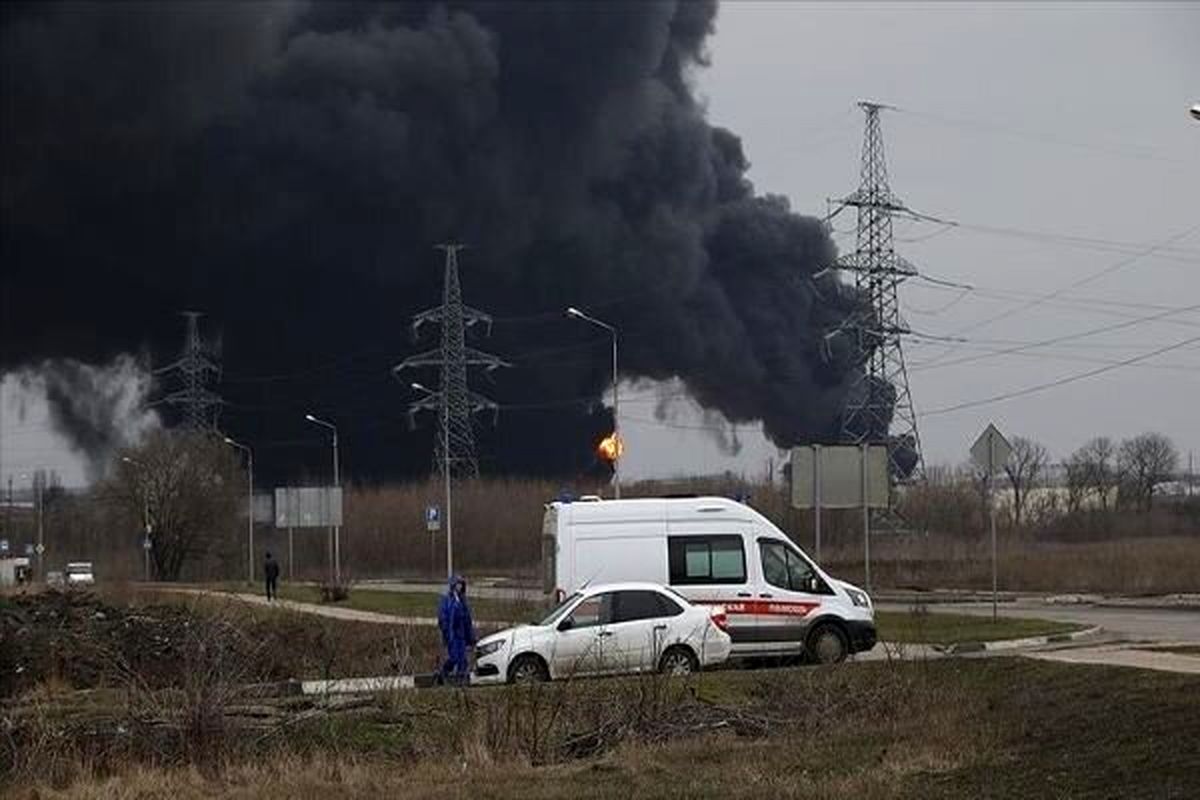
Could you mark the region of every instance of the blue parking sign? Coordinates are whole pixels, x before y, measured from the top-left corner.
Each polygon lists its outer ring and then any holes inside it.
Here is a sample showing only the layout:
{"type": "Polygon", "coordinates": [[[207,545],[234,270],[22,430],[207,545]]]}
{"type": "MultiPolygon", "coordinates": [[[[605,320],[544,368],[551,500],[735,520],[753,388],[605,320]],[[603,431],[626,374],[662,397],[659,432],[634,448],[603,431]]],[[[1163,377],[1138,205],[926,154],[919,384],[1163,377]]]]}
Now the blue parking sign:
{"type": "Polygon", "coordinates": [[[428,505],[425,510],[425,519],[427,530],[433,532],[440,530],[440,522],[441,516],[440,511],[440,507],[436,505],[428,505]]]}

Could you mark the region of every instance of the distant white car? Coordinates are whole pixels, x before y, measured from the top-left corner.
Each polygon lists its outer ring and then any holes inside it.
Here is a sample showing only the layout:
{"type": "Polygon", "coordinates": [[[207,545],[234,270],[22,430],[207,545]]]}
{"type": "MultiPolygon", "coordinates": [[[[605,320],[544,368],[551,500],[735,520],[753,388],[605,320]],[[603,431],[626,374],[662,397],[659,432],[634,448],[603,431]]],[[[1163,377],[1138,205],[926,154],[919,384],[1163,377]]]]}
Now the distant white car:
{"type": "Polygon", "coordinates": [[[66,565],[65,574],[65,582],[68,587],[92,586],[95,582],[92,563],[90,562],[70,562],[66,565]]]}
{"type": "Polygon", "coordinates": [[[672,674],[688,674],[727,661],[732,645],[726,626],[724,608],[693,605],[674,590],[653,583],[619,583],[586,587],[570,596],[538,624],[519,626],[485,637],[476,644],[473,683],[520,683],[589,675],[659,671],[672,674]]]}

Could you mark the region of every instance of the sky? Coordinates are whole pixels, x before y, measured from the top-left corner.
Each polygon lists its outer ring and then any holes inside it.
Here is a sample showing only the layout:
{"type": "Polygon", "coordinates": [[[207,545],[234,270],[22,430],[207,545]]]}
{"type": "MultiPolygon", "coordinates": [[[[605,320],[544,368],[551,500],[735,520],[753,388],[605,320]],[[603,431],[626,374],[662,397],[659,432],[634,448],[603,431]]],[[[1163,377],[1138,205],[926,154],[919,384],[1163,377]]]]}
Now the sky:
{"type": "MultiPolygon", "coordinates": [[[[866,98],[895,106],[882,117],[892,190],[914,210],[961,226],[897,221],[897,248],[931,281],[911,280],[900,290],[906,321],[918,335],[904,342],[926,463],[960,463],[976,435],[991,421],[1006,433],[1040,440],[1059,459],[1094,435],[1127,436],[1151,429],[1170,435],[1183,453],[1200,449],[1200,428],[1195,419],[1200,373],[1199,329],[1200,263],[1200,125],[1186,113],[1200,98],[1200,51],[1193,45],[1200,7],[1190,3],[915,4],[724,3],[709,45],[712,65],[693,76],[714,124],[729,127],[741,137],[757,190],[784,195],[799,212],[818,215],[857,186],[863,115],[854,102],[866,98]],[[1065,380],[1063,385],[993,402],[989,399],[1065,380]],[[1174,349],[1125,367],[1118,364],[1166,348],[1174,349]]],[[[643,381],[621,385],[621,427],[628,446],[622,472],[629,478],[711,473],[727,469],[756,477],[778,462],[778,454],[751,425],[737,428],[737,455],[718,445],[696,406],[679,400],[663,420],[656,417],[658,387],[643,381]]],[[[39,467],[58,470],[69,485],[85,481],[82,463],[52,433],[44,410],[9,380],[4,385],[3,437],[5,452],[0,482],[39,467]],[[28,403],[19,422],[15,404],[28,403]]],[[[835,220],[836,239],[842,250],[853,245],[853,218],[846,212],[835,220]]]]}
{"type": "MultiPolygon", "coordinates": [[[[1200,309],[1176,311],[1200,304],[1200,125],[1186,113],[1200,98],[1199,6],[1195,4],[724,3],[711,44],[711,68],[696,76],[714,124],[732,127],[742,137],[757,190],[786,195],[797,211],[824,215],[828,199],[847,195],[857,184],[864,114],[853,104],[863,98],[896,106],[882,120],[892,189],[912,210],[976,226],[970,229],[897,220],[897,250],[932,279],[973,286],[972,292],[912,279],[900,291],[908,327],[928,337],[966,337],[967,343],[911,338],[903,343],[926,463],[952,464],[964,461],[971,442],[992,421],[1007,435],[1033,437],[1060,459],[1094,435],[1123,437],[1154,429],[1170,436],[1182,452],[1200,451],[1200,341],[1124,368],[1113,364],[1200,336],[1200,309]],[[1111,367],[1108,372],[1011,399],[949,412],[944,409],[1111,367]],[[985,234],[978,226],[1021,230],[1022,235],[985,234]]],[[[666,431],[627,421],[629,474],[730,470],[760,475],[774,449],[752,431],[743,431],[741,455],[729,459],[696,430],[666,431]]],[[[835,219],[839,248],[853,247],[853,217],[847,212],[835,219]]]]}

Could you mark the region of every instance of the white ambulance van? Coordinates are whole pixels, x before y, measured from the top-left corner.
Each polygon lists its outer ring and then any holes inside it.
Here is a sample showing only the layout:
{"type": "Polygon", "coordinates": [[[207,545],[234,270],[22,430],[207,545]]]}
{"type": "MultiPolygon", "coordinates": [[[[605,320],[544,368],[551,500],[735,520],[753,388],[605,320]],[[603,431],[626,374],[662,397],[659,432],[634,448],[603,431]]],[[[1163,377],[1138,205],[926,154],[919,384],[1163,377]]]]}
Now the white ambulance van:
{"type": "Polygon", "coordinates": [[[862,589],[829,576],[769,520],[745,504],[719,497],[557,501],[547,504],[543,526],[543,589],[560,599],[589,584],[643,580],[671,587],[694,603],[725,606],[734,658],[801,656],[822,663],[841,662],[847,655],[872,649],[877,641],[872,601],[862,589]]]}

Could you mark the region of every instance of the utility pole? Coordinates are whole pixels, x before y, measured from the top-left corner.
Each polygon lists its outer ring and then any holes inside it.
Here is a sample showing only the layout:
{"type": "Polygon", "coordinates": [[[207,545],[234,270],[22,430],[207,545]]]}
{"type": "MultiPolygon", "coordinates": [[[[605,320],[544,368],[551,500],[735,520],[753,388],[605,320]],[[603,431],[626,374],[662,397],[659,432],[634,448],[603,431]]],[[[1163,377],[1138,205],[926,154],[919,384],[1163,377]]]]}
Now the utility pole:
{"type": "Polygon", "coordinates": [[[181,407],[183,416],[182,424],[185,429],[195,431],[215,432],[218,412],[223,400],[207,387],[212,381],[219,380],[221,369],[211,353],[212,348],[205,344],[200,335],[198,321],[202,314],[195,311],[184,311],[183,315],[187,322],[185,343],[180,357],[174,362],[155,371],[156,374],[170,373],[181,387],[164,397],[162,402],[181,407]]]}
{"type": "Polygon", "coordinates": [[[412,327],[415,336],[424,324],[437,321],[441,327],[441,343],[439,348],[410,356],[392,369],[397,376],[402,370],[423,367],[437,367],[440,372],[440,389],[434,392],[418,384],[409,384],[425,394],[408,406],[409,425],[415,425],[415,414],[424,410],[437,412],[440,428],[435,440],[433,471],[443,478],[446,500],[447,572],[453,574],[451,478],[475,478],[480,476],[471,422],[472,414],[491,409],[495,418],[500,407],[493,401],[468,389],[468,366],[480,366],[488,371],[512,365],[498,357],[466,346],[466,329],[481,323],[490,331],[491,318],[488,314],[463,305],[459,280],[457,254],[465,245],[450,243],[436,246],[445,253],[442,306],[415,314],[412,327]]]}
{"type": "Polygon", "coordinates": [[[842,438],[846,443],[887,443],[890,473],[896,479],[919,478],[923,473],[923,457],[900,339],[910,332],[900,313],[898,286],[907,278],[918,274],[914,266],[894,251],[892,215],[909,211],[890,190],[879,113],[888,106],[864,100],[857,105],[867,114],[859,188],[839,202],[840,207],[857,208],[856,248],[840,258],[834,267],[855,273],[855,285],[862,304],[850,323],[827,335],[842,334],[854,337],[856,355],[862,372],[851,388],[843,413],[842,438]]]}
{"type": "Polygon", "coordinates": [[[46,473],[40,469],[34,476],[34,487],[37,518],[37,546],[35,550],[38,554],[39,569],[44,580],[43,554],[45,549],[44,538],[44,498],[46,473]]]}
{"type": "Polygon", "coordinates": [[[618,332],[616,327],[598,319],[574,307],[568,307],[566,311],[567,316],[584,321],[607,331],[611,337],[612,377],[611,381],[613,397],[613,427],[611,452],[612,456],[614,499],[621,499],[620,466],[624,444],[620,434],[619,413],[618,332]]]}
{"type": "MultiPolygon", "coordinates": [[[[331,443],[332,449],[333,482],[334,488],[340,488],[340,478],[338,432],[336,425],[331,422],[316,417],[310,413],[305,415],[305,420],[330,430],[332,435],[331,443]]],[[[340,583],[340,525],[332,525],[330,529],[330,549],[332,578],[335,583],[340,583]]]]}
{"type": "Polygon", "coordinates": [[[248,462],[248,491],[247,495],[248,501],[247,511],[248,521],[248,583],[254,585],[254,567],[255,563],[254,550],[254,513],[253,494],[254,478],[253,453],[251,448],[228,437],[224,437],[224,442],[229,445],[246,453],[248,462]]]}

